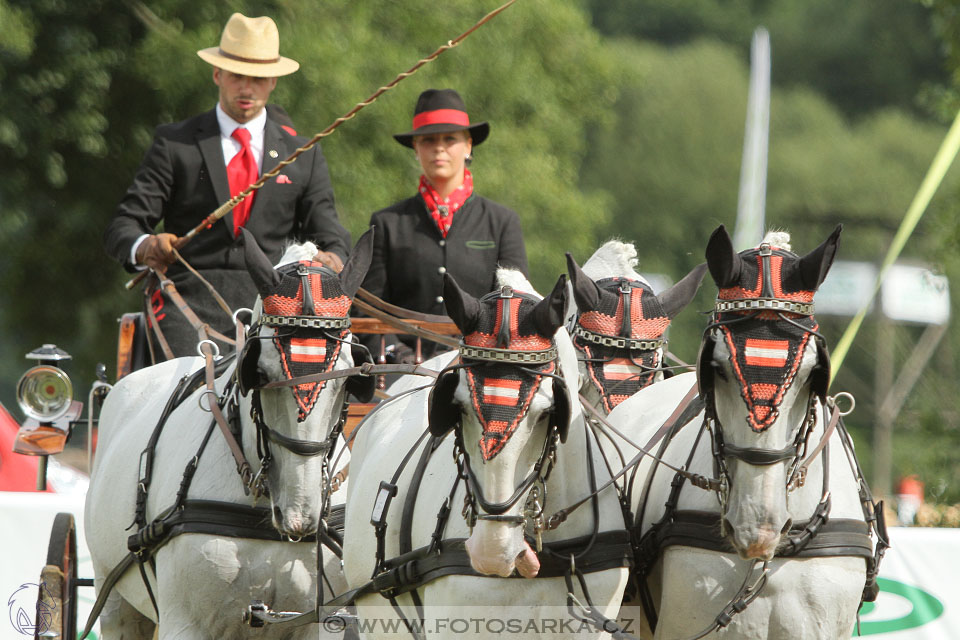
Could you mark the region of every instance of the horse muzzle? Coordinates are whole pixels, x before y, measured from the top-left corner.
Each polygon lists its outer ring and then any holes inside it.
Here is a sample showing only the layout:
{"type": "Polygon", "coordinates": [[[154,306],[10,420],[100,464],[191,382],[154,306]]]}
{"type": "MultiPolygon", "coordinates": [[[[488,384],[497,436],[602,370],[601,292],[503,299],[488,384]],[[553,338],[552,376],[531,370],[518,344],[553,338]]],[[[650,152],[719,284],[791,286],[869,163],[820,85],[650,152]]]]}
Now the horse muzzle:
{"type": "Polygon", "coordinates": [[[274,505],[272,510],[273,520],[273,524],[279,533],[293,541],[298,541],[303,538],[314,534],[319,530],[319,518],[305,514],[302,510],[294,508],[283,510],[278,506],[274,505]]]}
{"type": "Polygon", "coordinates": [[[522,536],[522,528],[501,523],[493,523],[480,521],[465,544],[472,568],[481,574],[508,577],[516,570],[524,578],[535,578],[541,566],[536,554],[522,536]]]}

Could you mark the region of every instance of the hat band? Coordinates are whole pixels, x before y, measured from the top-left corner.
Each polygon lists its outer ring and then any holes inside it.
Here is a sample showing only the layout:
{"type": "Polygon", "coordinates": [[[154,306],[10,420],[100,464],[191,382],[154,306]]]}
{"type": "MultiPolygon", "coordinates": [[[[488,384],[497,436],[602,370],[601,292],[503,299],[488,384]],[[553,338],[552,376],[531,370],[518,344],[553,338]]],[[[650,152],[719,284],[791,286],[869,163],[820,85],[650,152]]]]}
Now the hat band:
{"type": "Polygon", "coordinates": [[[220,48],[218,50],[223,57],[236,61],[257,64],[270,64],[278,62],[282,59],[280,56],[270,59],[257,59],[241,57],[227,52],[220,48]]]}
{"type": "Polygon", "coordinates": [[[469,118],[467,113],[463,111],[452,109],[437,109],[416,114],[413,119],[413,129],[415,130],[428,125],[439,124],[452,124],[469,128],[470,124],[469,118]]]}

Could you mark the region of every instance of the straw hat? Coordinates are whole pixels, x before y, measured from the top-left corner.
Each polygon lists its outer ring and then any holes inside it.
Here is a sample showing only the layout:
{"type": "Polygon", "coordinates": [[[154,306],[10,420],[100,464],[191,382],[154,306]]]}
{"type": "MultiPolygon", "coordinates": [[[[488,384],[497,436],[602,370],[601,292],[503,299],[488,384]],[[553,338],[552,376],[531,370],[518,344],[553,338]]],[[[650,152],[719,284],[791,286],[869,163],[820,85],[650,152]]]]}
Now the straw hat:
{"type": "Polygon", "coordinates": [[[413,129],[409,132],[393,135],[395,139],[402,145],[413,148],[413,136],[464,130],[468,130],[474,147],[481,144],[489,135],[489,126],[487,122],[471,123],[462,99],[454,89],[428,89],[420,94],[415,108],[413,120],[413,129]]]}
{"type": "Polygon", "coordinates": [[[269,17],[250,18],[235,12],[229,19],[223,31],[219,47],[206,48],[197,52],[198,56],[213,66],[238,74],[254,77],[277,77],[290,74],[298,70],[300,64],[293,60],[279,55],[279,33],[275,22],[269,17]]]}

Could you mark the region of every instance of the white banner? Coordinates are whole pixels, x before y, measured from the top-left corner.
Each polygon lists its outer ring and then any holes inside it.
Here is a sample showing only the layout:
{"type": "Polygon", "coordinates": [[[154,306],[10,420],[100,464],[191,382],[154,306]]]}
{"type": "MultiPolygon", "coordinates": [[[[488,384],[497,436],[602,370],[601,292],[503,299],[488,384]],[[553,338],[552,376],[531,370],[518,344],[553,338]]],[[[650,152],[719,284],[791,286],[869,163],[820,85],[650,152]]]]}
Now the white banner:
{"type": "Polygon", "coordinates": [[[879,583],[881,592],[875,604],[866,603],[862,609],[860,631],[862,635],[877,640],[941,640],[960,637],[960,529],[944,528],[898,528],[890,528],[891,547],[881,564],[879,583]]]}

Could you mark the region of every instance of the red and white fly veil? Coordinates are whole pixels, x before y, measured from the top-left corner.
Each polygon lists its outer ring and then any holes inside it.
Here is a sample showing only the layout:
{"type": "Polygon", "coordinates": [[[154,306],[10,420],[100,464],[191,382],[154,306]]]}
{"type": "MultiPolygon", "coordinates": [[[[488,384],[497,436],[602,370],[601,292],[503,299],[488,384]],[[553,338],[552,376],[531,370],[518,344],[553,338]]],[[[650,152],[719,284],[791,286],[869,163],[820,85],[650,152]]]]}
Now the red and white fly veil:
{"type": "MultiPolygon", "coordinates": [[[[754,431],[763,431],[777,419],[781,402],[794,380],[803,355],[811,338],[817,341],[819,363],[812,380],[814,390],[823,400],[829,379],[829,360],[814,315],[814,294],[828,272],[836,253],[842,226],[838,226],[827,240],[804,257],[765,241],[759,247],[736,253],[722,224],[712,235],[707,248],[707,265],[719,289],[713,321],[709,328],[716,328],[730,355],[730,363],[748,410],[747,422],[754,431]]],[[[713,371],[709,368],[713,342],[705,337],[698,362],[698,374],[702,391],[711,392],[713,371]]]]}
{"type": "Polygon", "coordinates": [[[706,264],[699,265],[674,286],[657,295],[647,282],[626,275],[591,279],[567,253],[568,269],[578,310],[578,316],[571,332],[574,345],[583,354],[589,381],[596,389],[607,412],[641,389],[653,383],[661,365],[666,338],[665,333],[671,321],[692,299],[699,287],[706,270],[706,264]]]}
{"type": "MultiPolygon", "coordinates": [[[[489,460],[498,454],[525,416],[545,374],[554,374],[557,370],[557,347],[552,336],[562,323],[565,294],[565,279],[561,278],[551,295],[545,299],[505,286],[479,299],[474,298],[461,290],[450,276],[446,276],[444,292],[448,313],[464,334],[459,350],[469,387],[472,406],[483,428],[480,446],[484,459],[489,460]]],[[[436,435],[450,428],[451,417],[446,415],[444,405],[448,403],[457,379],[455,371],[441,376],[431,403],[431,428],[436,435]]],[[[555,404],[559,390],[554,387],[555,404]]],[[[566,427],[559,424],[563,437],[566,427]]]]}

